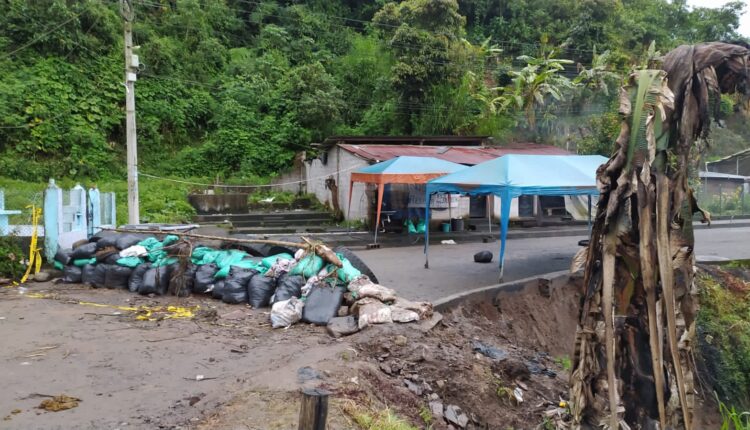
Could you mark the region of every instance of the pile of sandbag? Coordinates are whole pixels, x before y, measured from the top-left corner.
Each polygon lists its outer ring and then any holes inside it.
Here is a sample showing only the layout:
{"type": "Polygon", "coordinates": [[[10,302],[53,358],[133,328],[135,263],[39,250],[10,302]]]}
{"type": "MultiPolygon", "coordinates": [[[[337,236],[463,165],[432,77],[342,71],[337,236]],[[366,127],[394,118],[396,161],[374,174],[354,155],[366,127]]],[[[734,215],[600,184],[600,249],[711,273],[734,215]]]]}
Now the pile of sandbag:
{"type": "Polygon", "coordinates": [[[173,235],[167,235],[161,240],[154,237],[135,234],[106,233],[94,236],[88,243],[80,243],[72,249],[60,250],[55,257],[55,265],[64,272],[63,281],[67,283],[82,283],[98,288],[120,288],[144,295],[174,295],[205,294],[229,304],[247,304],[254,308],[271,307],[270,317],[273,328],[288,327],[300,321],[318,325],[328,325],[331,333],[337,336],[357,331],[372,324],[415,321],[431,316],[432,308],[429,303],[413,303],[397,297],[393,290],[374,283],[364,275],[342,254],[336,254],[342,263],[342,268],[329,264],[313,252],[300,249],[294,255],[283,253],[266,257],[253,257],[244,251],[235,249],[219,250],[204,246],[192,246],[173,235]],[[346,330],[334,328],[344,323],[348,326],[346,330]]]}

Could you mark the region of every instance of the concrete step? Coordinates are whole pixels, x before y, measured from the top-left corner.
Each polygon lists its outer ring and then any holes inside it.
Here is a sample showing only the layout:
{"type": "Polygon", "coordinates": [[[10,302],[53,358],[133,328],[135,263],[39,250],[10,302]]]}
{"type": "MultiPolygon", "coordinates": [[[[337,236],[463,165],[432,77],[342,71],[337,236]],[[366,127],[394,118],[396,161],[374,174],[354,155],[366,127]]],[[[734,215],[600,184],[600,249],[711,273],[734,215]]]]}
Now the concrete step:
{"type": "Polygon", "coordinates": [[[323,233],[327,231],[324,227],[309,225],[284,225],[282,226],[245,227],[236,227],[232,229],[232,234],[262,235],[271,234],[285,234],[318,233],[323,233]]]}
{"type": "Polygon", "coordinates": [[[294,225],[299,226],[319,226],[333,223],[332,218],[329,217],[325,218],[319,217],[321,218],[295,219],[290,220],[284,219],[270,219],[246,221],[238,221],[230,220],[233,226],[238,228],[251,227],[274,227],[294,225]]]}
{"type": "Polygon", "coordinates": [[[312,219],[330,219],[331,215],[327,212],[311,211],[286,211],[284,212],[256,212],[244,214],[226,214],[196,215],[194,221],[200,223],[220,223],[226,220],[233,222],[238,222],[262,220],[274,220],[278,219],[289,220],[312,219]]]}

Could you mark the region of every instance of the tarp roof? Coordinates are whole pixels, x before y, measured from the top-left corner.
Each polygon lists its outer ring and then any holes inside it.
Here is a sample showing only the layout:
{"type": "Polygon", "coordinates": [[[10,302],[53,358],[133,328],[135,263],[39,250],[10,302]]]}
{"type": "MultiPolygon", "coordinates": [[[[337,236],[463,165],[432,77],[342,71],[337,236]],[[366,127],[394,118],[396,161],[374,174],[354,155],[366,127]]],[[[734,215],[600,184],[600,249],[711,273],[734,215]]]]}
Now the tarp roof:
{"type": "MultiPolygon", "coordinates": [[[[426,185],[426,201],[430,201],[429,195],[436,192],[459,193],[477,195],[485,195],[490,194],[499,196],[501,200],[501,244],[499,260],[502,280],[504,257],[512,198],[522,195],[594,195],[599,193],[596,187],[596,172],[599,166],[607,161],[607,158],[596,155],[523,155],[511,154],[473,166],[457,172],[431,180],[426,185]]],[[[425,233],[425,253],[428,259],[429,244],[429,228],[425,233]]],[[[429,205],[426,209],[426,215],[429,220],[429,205]]],[[[430,266],[427,258],[425,267],[430,266]]]]}
{"type": "Polygon", "coordinates": [[[451,173],[466,169],[466,166],[452,162],[432,157],[418,156],[400,156],[389,160],[358,169],[353,173],[384,174],[410,174],[433,173],[442,173],[444,174],[451,173]]]}
{"type": "Polygon", "coordinates": [[[411,145],[377,145],[339,144],[341,148],[369,161],[379,162],[401,156],[412,156],[433,157],[465,165],[474,165],[510,154],[561,155],[570,155],[570,153],[561,148],[554,146],[530,143],[516,143],[500,146],[433,146],[411,145]]]}
{"type": "Polygon", "coordinates": [[[599,165],[606,162],[607,158],[597,155],[527,155],[511,154],[464,169],[455,173],[431,180],[427,185],[427,192],[446,192],[476,194],[493,194],[500,195],[507,191],[513,197],[523,194],[532,195],[559,195],[596,194],[596,171],[599,165]]]}

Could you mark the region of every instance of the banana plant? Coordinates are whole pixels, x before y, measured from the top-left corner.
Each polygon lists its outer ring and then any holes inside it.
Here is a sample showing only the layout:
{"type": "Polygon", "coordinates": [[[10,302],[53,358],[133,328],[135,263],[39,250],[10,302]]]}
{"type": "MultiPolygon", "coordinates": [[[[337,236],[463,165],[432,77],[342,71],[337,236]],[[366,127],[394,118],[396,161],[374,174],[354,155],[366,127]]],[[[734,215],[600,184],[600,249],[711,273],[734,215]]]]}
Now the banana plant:
{"type": "Polygon", "coordinates": [[[664,57],[663,70],[645,69],[633,71],[620,93],[621,131],[616,141],[614,155],[596,172],[600,196],[589,245],[576,260],[584,262],[584,296],[580,310],[574,358],[570,381],[571,411],[574,428],[629,429],[633,428],[692,429],[694,397],[693,341],[698,302],[693,277],[694,253],[693,214],[700,212],[704,222],[710,222],[710,215],[698,208],[688,181],[698,141],[706,137],[710,129],[711,100],[720,94],[748,88],[747,62],[750,58],[750,50],[738,45],[714,42],[676,48],[664,57]]]}

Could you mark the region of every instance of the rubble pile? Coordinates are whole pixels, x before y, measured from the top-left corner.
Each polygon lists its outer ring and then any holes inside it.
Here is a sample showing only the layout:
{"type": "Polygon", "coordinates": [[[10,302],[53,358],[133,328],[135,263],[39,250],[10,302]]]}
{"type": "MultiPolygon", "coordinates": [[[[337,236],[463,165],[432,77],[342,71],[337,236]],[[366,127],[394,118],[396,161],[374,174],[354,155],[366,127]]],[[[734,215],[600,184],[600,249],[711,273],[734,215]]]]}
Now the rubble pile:
{"type": "Polygon", "coordinates": [[[163,239],[137,234],[109,233],[93,237],[89,242],[80,244],[72,249],[60,250],[55,257],[55,266],[63,271],[63,282],[87,284],[95,288],[119,288],[145,295],[173,295],[183,297],[192,294],[205,294],[229,304],[247,304],[255,309],[271,307],[270,318],[273,328],[286,328],[300,321],[318,325],[326,325],[331,336],[338,337],[354,333],[373,324],[413,322],[432,317],[431,303],[409,301],[397,296],[394,290],[376,283],[359,271],[343,253],[335,253],[341,263],[340,267],[326,261],[310,249],[301,248],[292,255],[290,251],[264,257],[253,256],[240,249],[215,249],[205,246],[197,246],[174,235],[166,235],[163,239]]]}

